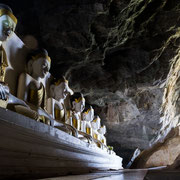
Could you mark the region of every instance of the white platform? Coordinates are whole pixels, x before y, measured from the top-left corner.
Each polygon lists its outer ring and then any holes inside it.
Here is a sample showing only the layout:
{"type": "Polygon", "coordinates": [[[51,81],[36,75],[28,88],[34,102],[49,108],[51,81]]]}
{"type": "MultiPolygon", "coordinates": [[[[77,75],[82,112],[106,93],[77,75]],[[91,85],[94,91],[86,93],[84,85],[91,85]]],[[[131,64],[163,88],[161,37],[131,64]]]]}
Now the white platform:
{"type": "Polygon", "coordinates": [[[118,156],[114,155],[110,155],[105,151],[97,147],[91,146],[91,145],[76,138],[62,131],[21,115],[6,109],[0,108],[0,175],[0,179],[9,178],[30,178],[56,177],[60,175],[73,174],[79,174],[86,173],[90,172],[94,170],[99,170],[122,169],[122,159],[118,156]]]}

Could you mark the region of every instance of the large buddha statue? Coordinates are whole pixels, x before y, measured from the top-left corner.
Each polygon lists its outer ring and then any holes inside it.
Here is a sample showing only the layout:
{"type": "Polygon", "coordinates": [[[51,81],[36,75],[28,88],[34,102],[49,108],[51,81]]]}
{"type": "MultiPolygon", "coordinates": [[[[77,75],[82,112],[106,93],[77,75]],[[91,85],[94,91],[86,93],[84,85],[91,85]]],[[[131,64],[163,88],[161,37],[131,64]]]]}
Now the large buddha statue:
{"type": "Polygon", "coordinates": [[[94,117],[94,108],[93,110],[92,106],[88,105],[87,104],[83,113],[83,120],[86,121],[86,126],[85,130],[86,128],[86,133],[92,136],[92,127],[91,122],[93,121],[94,117]]]}
{"type": "Polygon", "coordinates": [[[83,121],[82,114],[83,111],[85,107],[85,98],[82,96],[84,95],[78,92],[76,92],[72,97],[71,95],[70,101],[71,99],[72,111],[72,123],[75,128],[79,131],[81,130],[82,132],[86,132],[85,127],[85,121],[83,121]]]}
{"type": "Polygon", "coordinates": [[[4,4],[0,4],[0,107],[6,107],[6,106],[8,102],[7,97],[8,99],[9,89],[7,85],[6,85],[4,81],[6,68],[8,67],[8,63],[6,53],[3,47],[3,42],[4,42],[11,36],[15,29],[17,22],[17,20],[12,11],[10,7],[4,4]]]}
{"type": "Polygon", "coordinates": [[[51,124],[50,123],[51,116],[47,113],[45,106],[46,106],[46,95],[45,88],[43,84],[43,81],[46,75],[49,71],[51,63],[51,60],[46,50],[44,49],[37,49],[39,50],[34,50],[28,54],[27,59],[26,66],[27,64],[27,72],[21,74],[19,78],[17,94],[17,97],[22,100],[26,102],[30,108],[23,107],[22,105],[18,105],[14,106],[14,111],[15,111],[36,120],[39,120],[47,124],[51,124]]]}

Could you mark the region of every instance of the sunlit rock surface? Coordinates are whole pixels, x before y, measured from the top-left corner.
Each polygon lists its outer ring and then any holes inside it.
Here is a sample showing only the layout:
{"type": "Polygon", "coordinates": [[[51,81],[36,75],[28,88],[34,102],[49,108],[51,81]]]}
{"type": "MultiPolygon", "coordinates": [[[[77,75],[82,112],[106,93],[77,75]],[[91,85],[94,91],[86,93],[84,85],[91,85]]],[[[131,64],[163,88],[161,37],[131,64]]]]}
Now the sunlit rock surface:
{"type": "Polygon", "coordinates": [[[40,46],[47,48],[52,60],[52,67],[51,72],[56,78],[64,74],[68,80],[71,87],[74,91],[81,91],[85,96],[87,103],[93,105],[96,113],[100,115],[103,123],[107,125],[108,130],[107,135],[108,144],[112,145],[117,154],[124,158],[124,166],[129,161],[133,152],[136,148],[145,149],[158,140],[163,139],[172,127],[176,127],[179,121],[179,99],[178,95],[179,69],[179,65],[180,27],[180,2],[176,0],[113,0],[109,1],[101,0],[91,0],[49,1],[45,0],[22,2],[17,6],[17,1],[13,0],[6,0],[5,3],[9,4],[12,8],[19,21],[17,29],[17,34],[21,35],[22,40],[29,35],[34,36],[38,41],[40,46]]]}
{"type": "Polygon", "coordinates": [[[162,142],[158,142],[155,144],[149,149],[145,150],[136,158],[131,167],[132,168],[145,168],[163,166],[168,166],[169,164],[169,168],[174,169],[176,169],[180,164],[178,164],[179,162],[178,157],[180,153],[180,143],[179,145],[180,139],[180,128],[178,125],[178,127],[171,129],[171,130],[166,137],[162,142]]]}

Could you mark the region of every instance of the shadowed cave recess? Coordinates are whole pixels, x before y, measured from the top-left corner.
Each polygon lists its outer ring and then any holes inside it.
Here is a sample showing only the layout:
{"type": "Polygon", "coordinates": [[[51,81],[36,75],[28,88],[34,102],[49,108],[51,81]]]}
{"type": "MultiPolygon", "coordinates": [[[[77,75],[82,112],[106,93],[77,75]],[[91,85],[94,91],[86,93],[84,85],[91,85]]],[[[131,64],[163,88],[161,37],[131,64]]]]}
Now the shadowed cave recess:
{"type": "MultiPolygon", "coordinates": [[[[47,49],[52,60],[52,66],[50,71],[54,77],[59,77],[63,75],[68,79],[70,87],[76,92],[82,92],[86,99],[86,103],[91,104],[101,119],[103,124],[107,125],[107,133],[106,135],[108,144],[114,147],[114,151],[125,160],[123,162],[125,168],[136,148],[143,150],[149,148],[154,142],[163,137],[172,126],[170,121],[176,117],[178,113],[172,117],[163,108],[168,109],[165,96],[164,95],[168,85],[173,81],[171,74],[180,71],[171,65],[178,63],[180,42],[180,2],[176,0],[79,0],[39,0],[23,1],[7,0],[1,2],[9,5],[12,9],[18,20],[16,34],[28,45],[28,38],[34,39],[33,47],[35,48],[39,46],[47,49]],[[168,116],[169,121],[166,122],[168,116]]],[[[177,111],[177,107],[171,107],[172,112],[177,111]]],[[[175,73],[177,80],[180,74],[175,73]]]]}

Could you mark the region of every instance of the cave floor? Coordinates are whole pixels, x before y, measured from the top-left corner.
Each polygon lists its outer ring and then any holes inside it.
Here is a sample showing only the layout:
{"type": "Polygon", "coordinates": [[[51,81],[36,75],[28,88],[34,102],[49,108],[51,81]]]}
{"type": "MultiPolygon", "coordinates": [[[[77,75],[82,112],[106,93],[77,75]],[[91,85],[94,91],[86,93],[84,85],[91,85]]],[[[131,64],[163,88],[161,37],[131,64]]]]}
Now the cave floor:
{"type": "Polygon", "coordinates": [[[115,180],[179,180],[180,178],[180,172],[178,171],[168,171],[162,170],[136,169],[131,169],[133,170],[128,169],[124,169],[124,170],[115,171],[101,172],[92,173],[81,175],[72,175],[59,177],[53,178],[47,178],[42,180],[96,180],[110,180],[108,179],[115,180]]]}

